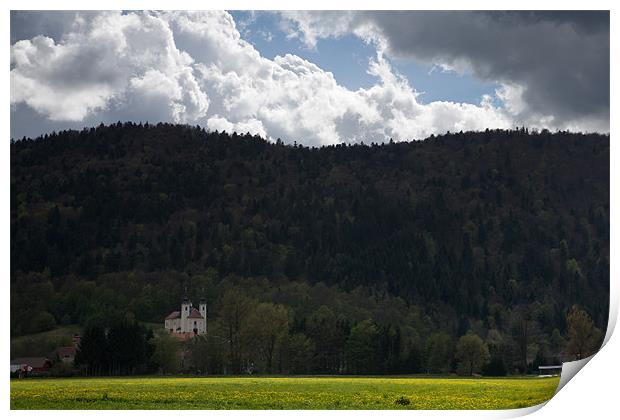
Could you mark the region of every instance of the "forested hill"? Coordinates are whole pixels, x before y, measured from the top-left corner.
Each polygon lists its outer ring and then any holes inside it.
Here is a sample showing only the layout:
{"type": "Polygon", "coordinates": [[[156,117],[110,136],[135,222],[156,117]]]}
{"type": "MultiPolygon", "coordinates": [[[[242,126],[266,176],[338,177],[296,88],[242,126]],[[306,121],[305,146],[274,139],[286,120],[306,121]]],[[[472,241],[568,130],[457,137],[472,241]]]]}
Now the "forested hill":
{"type": "MultiPolygon", "coordinates": [[[[210,300],[216,303],[223,284],[260,284],[276,302],[288,284],[323,285],[341,296],[372,296],[375,302],[390,296],[420,308],[433,325],[463,333],[478,320],[487,328],[501,328],[501,312],[535,303],[542,330],[565,329],[564,316],[573,303],[585,307],[599,327],[606,328],[609,282],[609,135],[492,130],[453,134],[410,142],[313,148],[272,143],[253,136],[208,132],[196,126],[118,124],[11,142],[11,326],[13,335],[43,328],[40,323],[85,323],[90,317],[129,308],[140,320],[158,322],[177,306],[185,284],[196,299],[205,286],[210,300]],[[488,325],[492,318],[500,325],[488,325]]],[[[348,307],[367,305],[361,297],[348,307]]]]}

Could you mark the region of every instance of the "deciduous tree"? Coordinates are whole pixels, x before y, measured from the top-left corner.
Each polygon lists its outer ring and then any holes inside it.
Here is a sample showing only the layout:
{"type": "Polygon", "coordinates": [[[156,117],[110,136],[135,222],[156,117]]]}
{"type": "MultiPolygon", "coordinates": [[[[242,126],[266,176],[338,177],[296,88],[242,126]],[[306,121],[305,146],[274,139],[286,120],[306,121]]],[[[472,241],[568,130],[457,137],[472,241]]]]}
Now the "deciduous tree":
{"type": "Polygon", "coordinates": [[[482,366],[489,360],[489,354],[487,346],[479,336],[472,333],[468,333],[460,338],[456,346],[456,351],[455,356],[458,361],[457,373],[470,376],[481,371],[482,366]]]}
{"type": "Polygon", "coordinates": [[[568,331],[567,336],[568,340],[566,350],[566,352],[572,356],[577,360],[587,357],[595,353],[600,348],[603,337],[601,330],[594,326],[594,324],[588,313],[577,306],[573,306],[567,316],[567,327],[568,331]]]}

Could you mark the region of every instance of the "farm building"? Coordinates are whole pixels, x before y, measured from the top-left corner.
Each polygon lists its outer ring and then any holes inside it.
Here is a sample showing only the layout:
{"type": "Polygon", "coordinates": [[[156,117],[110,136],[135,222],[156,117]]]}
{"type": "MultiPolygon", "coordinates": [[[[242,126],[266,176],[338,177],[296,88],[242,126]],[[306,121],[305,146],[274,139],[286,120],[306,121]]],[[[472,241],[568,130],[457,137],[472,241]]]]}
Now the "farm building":
{"type": "Polygon", "coordinates": [[[76,352],[76,348],[70,346],[68,347],[59,347],[55,349],[53,355],[53,359],[58,360],[64,363],[73,363],[75,358],[76,352]]]}
{"type": "Polygon", "coordinates": [[[557,376],[561,375],[562,369],[562,365],[556,365],[554,366],[539,366],[539,376],[542,377],[548,377],[557,376]]]}
{"type": "Polygon", "coordinates": [[[11,368],[11,372],[21,371],[26,373],[39,374],[47,372],[52,366],[52,362],[48,358],[42,357],[24,357],[22,358],[17,358],[10,361],[11,368]]]}
{"type": "Polygon", "coordinates": [[[207,305],[204,299],[200,301],[198,309],[193,307],[190,299],[184,298],[181,304],[181,310],[173,312],[166,317],[164,321],[165,330],[181,339],[186,340],[196,335],[205,334],[207,330],[207,323],[206,319],[207,311],[207,305]]]}

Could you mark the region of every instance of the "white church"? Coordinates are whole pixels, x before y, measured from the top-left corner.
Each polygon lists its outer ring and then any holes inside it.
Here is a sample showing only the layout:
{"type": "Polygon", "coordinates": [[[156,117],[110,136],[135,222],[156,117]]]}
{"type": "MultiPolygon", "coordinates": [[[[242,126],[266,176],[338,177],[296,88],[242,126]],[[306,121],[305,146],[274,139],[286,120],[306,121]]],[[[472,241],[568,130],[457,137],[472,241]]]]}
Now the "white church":
{"type": "Polygon", "coordinates": [[[184,298],[181,305],[181,311],[175,311],[166,317],[164,323],[165,328],[170,334],[182,339],[188,339],[196,335],[206,334],[207,330],[207,306],[206,302],[203,298],[199,304],[199,309],[193,307],[190,299],[184,298]]]}

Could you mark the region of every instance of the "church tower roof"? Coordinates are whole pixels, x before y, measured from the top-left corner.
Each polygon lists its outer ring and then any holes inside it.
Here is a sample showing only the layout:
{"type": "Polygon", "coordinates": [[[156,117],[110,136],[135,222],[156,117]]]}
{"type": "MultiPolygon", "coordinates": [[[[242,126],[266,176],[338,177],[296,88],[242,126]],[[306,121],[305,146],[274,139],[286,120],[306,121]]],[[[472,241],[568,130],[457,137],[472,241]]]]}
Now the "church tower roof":
{"type": "Polygon", "coordinates": [[[182,300],[183,305],[184,304],[189,303],[189,301],[187,289],[187,284],[184,284],[184,292],[182,300]]]}

